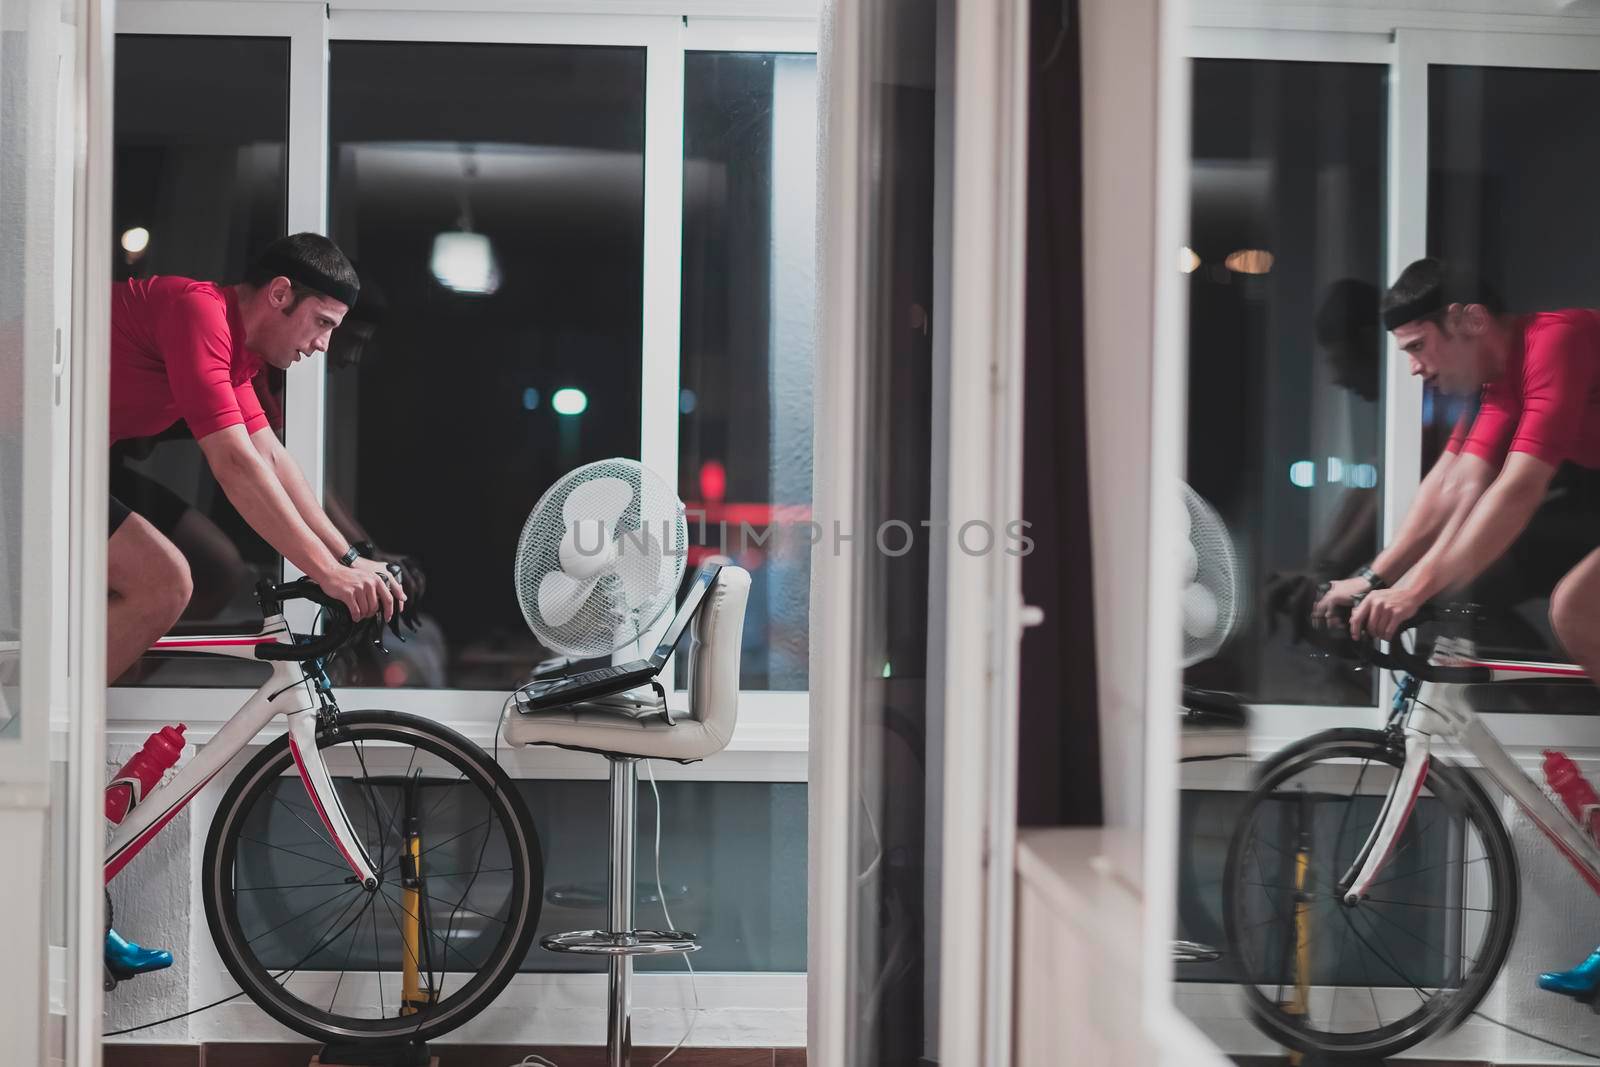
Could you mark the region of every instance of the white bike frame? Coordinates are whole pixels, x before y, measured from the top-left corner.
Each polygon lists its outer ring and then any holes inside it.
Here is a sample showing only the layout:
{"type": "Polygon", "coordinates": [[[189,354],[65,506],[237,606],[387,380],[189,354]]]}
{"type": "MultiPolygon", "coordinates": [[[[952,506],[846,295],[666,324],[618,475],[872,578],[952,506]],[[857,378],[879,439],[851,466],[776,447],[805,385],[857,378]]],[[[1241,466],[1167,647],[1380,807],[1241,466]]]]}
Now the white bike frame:
{"type": "MultiPolygon", "coordinates": [[[[104,874],[107,883],[278,714],[287,717],[289,749],[317,814],[355,878],[370,890],[377,885],[377,871],[350,825],[315,740],[320,700],[299,661],[273,661],[270,677],[176,775],[139,800],[117,828],[107,847],[104,874]]],[[[258,645],[288,644],[293,640],[283,615],[268,616],[260,633],[253,636],[163,638],[153,649],[199,652],[255,660],[258,645]]]]}
{"type": "MultiPolygon", "coordinates": [[[[1378,820],[1345,879],[1347,904],[1356,904],[1378,880],[1407,823],[1424,782],[1436,739],[1455,743],[1476,758],[1487,774],[1504,790],[1573,865],[1595,891],[1600,895],[1600,847],[1563,807],[1553,802],[1502,746],[1479,717],[1459,700],[1457,683],[1424,682],[1404,721],[1405,757],[1403,768],[1386,798],[1378,820]]],[[[1433,663],[1438,667],[1486,669],[1489,682],[1539,678],[1587,678],[1587,674],[1577,665],[1451,657],[1433,663]]]]}

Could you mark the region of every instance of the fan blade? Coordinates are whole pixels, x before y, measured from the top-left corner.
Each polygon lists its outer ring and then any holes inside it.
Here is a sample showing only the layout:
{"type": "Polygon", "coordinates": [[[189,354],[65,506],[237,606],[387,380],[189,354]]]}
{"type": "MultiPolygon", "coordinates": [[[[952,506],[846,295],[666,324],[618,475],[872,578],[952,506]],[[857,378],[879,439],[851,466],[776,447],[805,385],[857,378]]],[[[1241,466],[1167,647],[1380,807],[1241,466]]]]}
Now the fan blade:
{"type": "Polygon", "coordinates": [[[546,574],[540,581],[538,589],[539,614],[547,626],[559,627],[572,619],[583,605],[595,584],[595,580],[579,580],[562,573],[552,572],[546,574]]]}
{"type": "Polygon", "coordinates": [[[1211,636],[1217,629],[1219,618],[1219,607],[1216,597],[1200,583],[1188,585],[1183,595],[1182,606],[1183,626],[1186,635],[1197,640],[1211,636]]]}
{"type": "Polygon", "coordinates": [[[562,571],[575,580],[597,580],[602,573],[612,567],[618,553],[618,546],[613,536],[614,520],[610,522],[596,517],[582,517],[569,522],[558,548],[558,557],[562,571]]]}
{"type": "Polygon", "coordinates": [[[620,478],[602,477],[577,485],[566,497],[563,504],[563,516],[569,528],[574,522],[585,519],[602,519],[612,528],[635,497],[633,487],[620,478]]]}
{"type": "Polygon", "coordinates": [[[627,602],[633,605],[643,604],[659,593],[663,555],[660,541],[646,529],[624,532],[616,541],[619,553],[615,568],[622,582],[627,602]]]}

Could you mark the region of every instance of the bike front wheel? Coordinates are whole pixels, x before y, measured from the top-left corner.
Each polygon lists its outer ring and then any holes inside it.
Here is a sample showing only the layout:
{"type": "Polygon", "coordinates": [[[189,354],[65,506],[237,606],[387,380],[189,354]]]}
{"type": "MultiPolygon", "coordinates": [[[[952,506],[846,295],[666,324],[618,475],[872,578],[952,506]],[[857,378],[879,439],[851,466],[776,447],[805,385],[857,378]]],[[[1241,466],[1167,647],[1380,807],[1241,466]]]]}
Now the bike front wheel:
{"type": "Polygon", "coordinates": [[[511,778],[481,748],[454,731],[415,715],[374,711],[346,713],[317,731],[316,741],[351,826],[380,875],[374,888],[358,884],[318,816],[284,737],[269,745],[240,772],[224,796],[209,833],[203,868],[203,900],[219,956],[246,994],[272,1017],[307,1036],[328,1043],[426,1041],[461,1025],[489,1004],[518,971],[535,933],[543,889],[542,857],[532,819],[511,778]]]}
{"type": "Polygon", "coordinates": [[[1404,764],[1404,749],[1379,731],[1341,729],[1320,733],[1279,753],[1263,767],[1241,813],[1230,847],[1224,882],[1224,917],[1234,965],[1256,1024],[1274,1040],[1303,1051],[1385,1058],[1461,1021],[1481,1000],[1503,963],[1514,932],[1519,904],[1516,856],[1502,821],[1481,787],[1461,769],[1434,760],[1404,831],[1365,899],[1346,905],[1342,889],[1404,764]]]}

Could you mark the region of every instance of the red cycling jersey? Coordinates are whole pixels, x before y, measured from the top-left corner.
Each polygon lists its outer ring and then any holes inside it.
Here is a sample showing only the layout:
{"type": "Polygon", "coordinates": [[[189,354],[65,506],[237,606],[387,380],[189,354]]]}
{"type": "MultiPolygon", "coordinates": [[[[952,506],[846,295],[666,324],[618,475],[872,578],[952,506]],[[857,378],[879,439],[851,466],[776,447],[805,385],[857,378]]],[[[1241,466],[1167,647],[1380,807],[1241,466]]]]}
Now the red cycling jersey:
{"type": "Polygon", "coordinates": [[[197,441],[228,426],[241,425],[251,434],[269,424],[250,382],[263,363],[245,347],[243,326],[233,291],[211,283],[173,276],[159,276],[115,284],[112,297],[110,371],[110,441],[156,435],[182,418],[197,441]]]}
{"type": "Polygon", "coordinates": [[[1512,347],[1502,376],[1484,387],[1477,415],[1467,414],[1457,423],[1446,450],[1477,455],[1498,470],[1509,452],[1524,452],[1558,468],[1565,461],[1589,468],[1600,468],[1600,310],[1569,309],[1522,316],[1518,322],[1522,342],[1512,347]]]}

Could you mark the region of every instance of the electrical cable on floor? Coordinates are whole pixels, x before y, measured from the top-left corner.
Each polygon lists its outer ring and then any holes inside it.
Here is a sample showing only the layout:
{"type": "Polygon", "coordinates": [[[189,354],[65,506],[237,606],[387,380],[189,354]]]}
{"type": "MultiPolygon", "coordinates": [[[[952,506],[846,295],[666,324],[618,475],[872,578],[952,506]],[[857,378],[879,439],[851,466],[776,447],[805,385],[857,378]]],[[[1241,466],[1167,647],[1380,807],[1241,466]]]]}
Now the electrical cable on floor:
{"type": "MultiPolygon", "coordinates": [[[[646,773],[654,796],[655,818],[654,851],[656,888],[668,931],[675,931],[676,927],[670,916],[661,873],[661,841],[662,811],[660,797],[651,761],[645,760],[646,773]]],[[[697,985],[697,978],[688,953],[683,956],[690,977],[694,1006],[689,1016],[689,1025],[683,1036],[653,1067],[659,1067],[674,1055],[687,1041],[694,1031],[702,1008],[697,985]]]]}
{"type": "Polygon", "coordinates": [[[245,995],[243,990],[219,1001],[175,1015],[152,1022],[116,1031],[102,1033],[102,1037],[111,1037],[123,1035],[165,1024],[222,1005],[245,995]]]}
{"type": "Polygon", "coordinates": [[[1547,1038],[1531,1033],[1513,1025],[1493,1018],[1480,1011],[1473,1011],[1474,1015],[1492,1024],[1497,1025],[1528,1039],[1533,1040],[1557,1049],[1595,1060],[1600,1061],[1600,1054],[1575,1048],[1547,1038]]]}

